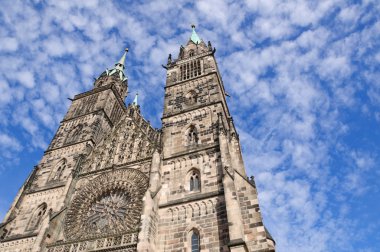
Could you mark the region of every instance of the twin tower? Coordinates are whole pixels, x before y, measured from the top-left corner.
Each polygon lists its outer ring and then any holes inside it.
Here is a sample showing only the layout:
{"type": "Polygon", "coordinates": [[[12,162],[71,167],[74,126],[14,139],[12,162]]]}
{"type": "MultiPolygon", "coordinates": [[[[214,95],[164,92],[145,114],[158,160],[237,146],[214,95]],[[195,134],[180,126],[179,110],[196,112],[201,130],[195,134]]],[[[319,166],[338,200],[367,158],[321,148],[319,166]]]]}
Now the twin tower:
{"type": "Polygon", "coordinates": [[[35,252],[40,251],[57,252],[102,251],[175,251],[181,252],[216,251],[274,251],[274,241],[263,224],[257,197],[257,192],[253,178],[248,178],[244,167],[239,139],[226,102],[224,88],[214,55],[215,50],[209,41],[207,45],[198,37],[193,26],[192,34],[186,46],[181,46],[178,58],[173,60],[170,54],[165,67],[167,73],[161,130],[154,129],[141,114],[137,99],[127,107],[124,102],[128,87],[124,64],[126,51],[114,68],[104,72],[95,80],[93,89],[75,96],[69,109],[44,155],[21,188],[4,220],[0,225],[0,252],[35,252]]]}

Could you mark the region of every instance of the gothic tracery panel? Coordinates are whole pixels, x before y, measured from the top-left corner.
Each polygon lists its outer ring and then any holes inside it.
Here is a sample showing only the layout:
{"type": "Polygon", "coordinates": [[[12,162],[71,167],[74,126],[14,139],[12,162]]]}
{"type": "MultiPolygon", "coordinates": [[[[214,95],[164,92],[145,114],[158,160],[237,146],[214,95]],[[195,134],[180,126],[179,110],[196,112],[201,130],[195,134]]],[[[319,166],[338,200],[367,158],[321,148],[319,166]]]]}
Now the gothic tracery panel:
{"type": "Polygon", "coordinates": [[[68,240],[99,237],[106,235],[113,235],[136,231],[138,227],[143,204],[142,199],[148,186],[148,178],[140,171],[133,169],[121,169],[101,175],[90,181],[76,194],[68,211],[65,222],[65,233],[68,240]]]}

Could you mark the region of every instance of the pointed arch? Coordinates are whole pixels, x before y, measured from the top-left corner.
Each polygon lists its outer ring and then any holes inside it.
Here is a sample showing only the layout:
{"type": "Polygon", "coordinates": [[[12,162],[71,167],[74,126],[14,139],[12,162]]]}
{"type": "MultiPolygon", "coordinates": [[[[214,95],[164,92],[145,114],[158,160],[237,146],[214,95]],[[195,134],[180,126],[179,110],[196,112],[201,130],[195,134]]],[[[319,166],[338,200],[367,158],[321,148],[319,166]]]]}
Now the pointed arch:
{"type": "Polygon", "coordinates": [[[195,226],[196,225],[191,225],[191,227],[187,232],[187,246],[189,247],[189,251],[194,252],[199,252],[200,250],[201,244],[201,240],[200,229],[195,226]]]}
{"type": "Polygon", "coordinates": [[[67,160],[64,158],[61,159],[61,160],[57,162],[53,170],[52,171],[50,178],[50,181],[57,181],[61,179],[62,175],[66,169],[67,167],[67,160]]]}
{"type": "Polygon", "coordinates": [[[187,145],[194,145],[198,144],[199,137],[198,135],[198,131],[195,125],[193,125],[193,124],[189,126],[186,131],[187,145]]]}
{"type": "Polygon", "coordinates": [[[201,175],[199,170],[195,168],[191,168],[193,169],[190,169],[186,177],[187,185],[188,183],[187,190],[190,192],[199,192],[201,188],[201,175]]]}
{"type": "Polygon", "coordinates": [[[34,210],[34,211],[31,217],[27,226],[27,231],[31,231],[36,230],[39,226],[42,220],[42,219],[46,212],[47,208],[47,204],[45,202],[41,204],[34,210]]]}
{"type": "Polygon", "coordinates": [[[72,143],[78,140],[79,140],[79,138],[83,128],[83,126],[84,125],[80,124],[78,125],[71,130],[66,139],[65,143],[68,144],[72,143]]]}

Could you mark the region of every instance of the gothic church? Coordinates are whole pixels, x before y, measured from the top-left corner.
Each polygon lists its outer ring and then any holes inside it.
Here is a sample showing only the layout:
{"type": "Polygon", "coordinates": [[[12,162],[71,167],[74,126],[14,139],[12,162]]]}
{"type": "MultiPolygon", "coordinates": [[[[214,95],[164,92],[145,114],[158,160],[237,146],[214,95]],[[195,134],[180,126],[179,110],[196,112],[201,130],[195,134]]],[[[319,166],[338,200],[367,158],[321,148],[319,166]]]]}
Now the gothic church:
{"type": "Polygon", "coordinates": [[[275,243],[263,223],[257,197],[257,191],[252,177],[248,178],[244,167],[239,139],[225,99],[226,95],[215,57],[215,48],[200,39],[194,28],[186,46],[181,46],[177,60],[170,56],[165,67],[167,74],[161,130],[154,129],[142,115],[136,97],[133,103],[126,106],[124,102],[129,87],[125,67],[126,51],[114,68],[105,71],[95,80],[93,89],[75,96],[55,135],[41,160],[24,183],[0,226],[0,252],[35,252],[40,251],[57,252],[102,251],[173,251],[183,252],[214,251],[274,251],[275,243]]]}

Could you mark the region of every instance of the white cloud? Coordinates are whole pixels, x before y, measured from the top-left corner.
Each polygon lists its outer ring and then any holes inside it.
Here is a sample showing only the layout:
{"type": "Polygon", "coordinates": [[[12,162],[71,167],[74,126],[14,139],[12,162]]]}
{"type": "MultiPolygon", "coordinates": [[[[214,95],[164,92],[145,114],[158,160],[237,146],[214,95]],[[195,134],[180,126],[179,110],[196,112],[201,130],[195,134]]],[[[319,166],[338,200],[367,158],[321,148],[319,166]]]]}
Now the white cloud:
{"type": "Polygon", "coordinates": [[[10,37],[4,37],[6,38],[1,38],[0,41],[1,46],[0,49],[1,51],[12,52],[17,50],[19,45],[17,39],[10,37]]]}
{"type": "Polygon", "coordinates": [[[6,134],[2,133],[0,133],[0,145],[3,150],[6,149],[7,149],[18,151],[22,149],[21,145],[16,138],[14,138],[6,134]]]}
{"type": "MultiPolygon", "coordinates": [[[[350,229],[361,229],[357,224],[345,225],[352,220],[347,215],[353,206],[349,201],[337,211],[333,202],[337,199],[344,202],[352,190],[371,189],[362,185],[377,164],[378,157],[369,152],[352,150],[342,139],[355,125],[345,119],[343,113],[349,112],[357,106],[367,105],[370,114],[380,117],[373,109],[380,107],[378,63],[380,58],[379,53],[368,56],[379,44],[380,22],[371,21],[379,8],[376,2],[365,1],[359,5],[338,0],[314,1],[254,1],[245,2],[205,1],[194,3],[187,1],[157,1],[141,4],[133,2],[127,5],[118,2],[74,1],[42,2],[39,9],[29,4],[15,2],[4,3],[2,14],[0,65],[0,103],[2,116],[0,126],[6,129],[15,128],[31,140],[22,142],[30,148],[45,148],[70,103],[67,98],[92,87],[92,79],[116,62],[127,45],[131,49],[127,57],[127,70],[129,77],[129,92],[140,91],[143,112],[148,114],[155,126],[159,125],[163,100],[156,91],[164,85],[165,71],[159,66],[165,62],[170,52],[176,58],[180,44],[185,44],[190,35],[190,24],[195,22],[199,35],[206,40],[210,40],[217,49],[216,55],[226,88],[230,94],[229,104],[239,130],[248,172],[255,175],[264,219],[276,240],[279,251],[329,251],[351,241],[350,229]],[[335,155],[345,156],[343,168],[333,164],[335,155]],[[356,23],[362,23],[363,29],[356,30],[356,23]],[[364,93],[364,100],[357,100],[360,92],[364,93]],[[358,79],[353,84],[350,80],[352,76],[358,79]],[[360,71],[357,64],[363,64],[360,71]]],[[[4,142],[12,140],[14,151],[22,149],[19,138],[3,133],[4,142]]],[[[8,151],[2,158],[12,157],[8,151]]],[[[345,251],[353,250],[346,244],[345,251]]]]}
{"type": "Polygon", "coordinates": [[[12,77],[19,81],[21,84],[27,88],[33,88],[35,85],[35,80],[34,73],[33,73],[30,71],[25,70],[21,70],[12,74],[15,74],[12,77]]]}

